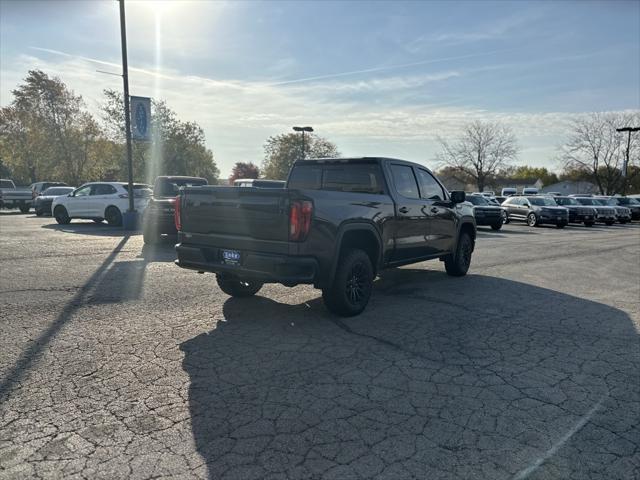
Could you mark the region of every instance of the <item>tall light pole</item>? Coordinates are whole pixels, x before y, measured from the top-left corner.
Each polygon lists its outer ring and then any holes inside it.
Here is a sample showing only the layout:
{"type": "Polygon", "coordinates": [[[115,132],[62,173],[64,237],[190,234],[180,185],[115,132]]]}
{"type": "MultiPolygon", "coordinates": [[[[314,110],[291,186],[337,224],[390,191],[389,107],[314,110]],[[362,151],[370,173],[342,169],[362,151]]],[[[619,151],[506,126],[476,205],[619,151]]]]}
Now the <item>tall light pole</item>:
{"type": "Polygon", "coordinates": [[[293,129],[294,131],[303,133],[302,134],[302,159],[305,159],[306,155],[305,146],[305,132],[309,132],[310,133],[314,131],[312,127],[308,126],[304,127],[294,126],[293,129]]]}
{"type": "Polygon", "coordinates": [[[134,205],[133,178],[132,153],[131,123],[130,118],[130,107],[128,75],[127,47],[126,34],[125,7],[124,0],[119,0],[121,38],[122,58],[124,97],[126,149],[127,154],[128,174],[128,191],[129,209],[123,216],[123,225],[125,230],[131,230],[136,227],[136,223],[134,205]]]}
{"type": "Polygon", "coordinates": [[[628,139],[625,160],[623,164],[622,173],[623,182],[622,189],[622,195],[626,194],[627,181],[626,179],[630,153],[630,149],[631,133],[634,132],[640,131],[640,127],[626,127],[622,128],[616,128],[617,132],[628,132],[628,139]]]}

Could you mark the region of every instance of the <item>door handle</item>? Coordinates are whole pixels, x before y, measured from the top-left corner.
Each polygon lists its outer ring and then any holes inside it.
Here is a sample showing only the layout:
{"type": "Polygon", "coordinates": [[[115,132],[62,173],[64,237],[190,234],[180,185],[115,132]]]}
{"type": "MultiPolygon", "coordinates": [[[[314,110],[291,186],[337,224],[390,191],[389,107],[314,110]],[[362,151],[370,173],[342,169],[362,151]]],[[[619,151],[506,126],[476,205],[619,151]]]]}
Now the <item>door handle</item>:
{"type": "Polygon", "coordinates": [[[429,210],[433,213],[438,213],[438,209],[437,207],[433,207],[429,210]]]}
{"type": "Polygon", "coordinates": [[[409,209],[408,208],[403,206],[404,207],[400,207],[399,210],[400,213],[405,213],[405,214],[409,212],[409,209]]]}

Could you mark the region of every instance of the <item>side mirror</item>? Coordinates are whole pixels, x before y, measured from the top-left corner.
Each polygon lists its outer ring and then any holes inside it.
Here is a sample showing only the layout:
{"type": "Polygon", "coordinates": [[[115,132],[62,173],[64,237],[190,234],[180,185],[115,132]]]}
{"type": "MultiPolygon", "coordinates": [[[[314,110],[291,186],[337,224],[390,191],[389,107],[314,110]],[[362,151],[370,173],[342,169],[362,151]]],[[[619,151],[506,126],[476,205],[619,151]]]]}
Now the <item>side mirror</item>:
{"type": "Polygon", "coordinates": [[[450,197],[451,201],[455,204],[463,203],[465,201],[466,197],[466,193],[463,191],[454,191],[450,192],[450,197]]]}

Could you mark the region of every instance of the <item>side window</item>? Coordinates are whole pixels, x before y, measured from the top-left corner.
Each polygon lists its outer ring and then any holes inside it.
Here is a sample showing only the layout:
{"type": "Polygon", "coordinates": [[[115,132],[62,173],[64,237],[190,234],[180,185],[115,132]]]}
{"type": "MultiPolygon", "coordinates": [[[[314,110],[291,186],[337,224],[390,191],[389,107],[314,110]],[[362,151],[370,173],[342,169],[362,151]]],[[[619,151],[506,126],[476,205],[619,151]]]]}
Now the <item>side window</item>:
{"type": "Polygon", "coordinates": [[[89,185],[82,187],[75,191],[75,197],[81,197],[90,195],[91,191],[92,185],[89,185]]]}
{"type": "Polygon", "coordinates": [[[392,164],[391,169],[395,188],[399,194],[407,198],[414,199],[419,199],[419,193],[417,183],[411,167],[397,164],[392,164]]]}
{"type": "Polygon", "coordinates": [[[96,184],[93,189],[91,193],[91,195],[107,195],[111,194],[116,193],[116,189],[111,185],[107,184],[96,184]]]}
{"type": "Polygon", "coordinates": [[[442,188],[432,175],[426,171],[421,169],[417,169],[417,175],[420,187],[421,197],[425,199],[438,200],[444,200],[445,196],[442,188]]]}

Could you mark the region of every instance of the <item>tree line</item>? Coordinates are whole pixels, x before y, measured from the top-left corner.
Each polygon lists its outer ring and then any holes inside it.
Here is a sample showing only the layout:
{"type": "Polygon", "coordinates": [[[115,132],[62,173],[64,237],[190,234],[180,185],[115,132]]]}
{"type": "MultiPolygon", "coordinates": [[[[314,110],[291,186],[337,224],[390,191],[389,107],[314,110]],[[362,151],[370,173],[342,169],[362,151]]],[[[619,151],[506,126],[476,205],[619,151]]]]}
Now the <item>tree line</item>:
{"type": "MultiPolygon", "coordinates": [[[[88,112],[85,102],[60,80],[39,70],[30,70],[22,84],[12,91],[13,101],[0,110],[0,176],[13,178],[20,185],[42,180],[55,180],[77,185],[93,180],[121,180],[127,178],[123,101],[122,94],[113,90],[105,90],[97,120],[88,112]]],[[[594,113],[577,118],[568,126],[566,142],[559,147],[557,160],[562,168],[560,175],[543,167],[515,166],[520,148],[513,130],[500,122],[472,121],[463,126],[459,135],[453,138],[438,137],[439,151],[435,158],[440,174],[475,186],[480,191],[499,183],[515,183],[540,179],[546,186],[561,180],[590,181],[604,194],[640,192],[640,135],[632,134],[627,177],[623,176],[623,163],[626,156],[627,137],[616,128],[640,125],[640,112],[627,113],[594,113]]],[[[133,160],[135,181],[151,182],[157,175],[191,175],[205,177],[213,184],[218,184],[220,173],[212,152],[205,144],[204,130],[195,122],[183,121],[163,100],[152,100],[151,142],[133,142],[133,160]]],[[[248,178],[286,179],[292,164],[299,158],[337,157],[341,154],[334,143],[316,134],[307,134],[303,153],[300,135],[295,132],[268,137],[264,145],[264,157],[260,167],[250,161],[235,163],[229,180],[248,178]]]]}
{"type": "MultiPolygon", "coordinates": [[[[42,180],[62,181],[76,186],[88,181],[97,180],[113,181],[126,179],[128,174],[125,147],[124,111],[122,94],[113,90],[105,90],[98,118],[90,114],[82,97],[71,90],[59,79],[39,70],[30,70],[22,83],[12,91],[13,101],[0,110],[0,174],[4,177],[11,177],[19,184],[27,184],[42,180]]],[[[217,182],[219,171],[211,151],[205,145],[204,131],[197,123],[180,120],[164,101],[152,99],[151,142],[133,142],[134,181],[149,182],[158,174],[202,176],[213,183],[217,182]]]]}

